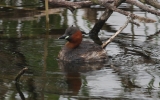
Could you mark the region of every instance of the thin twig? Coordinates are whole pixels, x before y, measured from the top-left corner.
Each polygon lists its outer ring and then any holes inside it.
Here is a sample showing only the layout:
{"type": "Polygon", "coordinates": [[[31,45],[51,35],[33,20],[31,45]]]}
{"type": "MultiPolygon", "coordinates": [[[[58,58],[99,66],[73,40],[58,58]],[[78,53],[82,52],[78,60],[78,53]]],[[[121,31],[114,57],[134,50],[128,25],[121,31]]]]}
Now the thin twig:
{"type": "Polygon", "coordinates": [[[130,21],[130,14],[127,18],[127,20],[123,26],[121,27],[120,28],[117,32],[104,43],[102,44],[102,48],[105,48],[117,35],[127,26],[130,21]]]}
{"type": "Polygon", "coordinates": [[[20,77],[24,74],[27,69],[28,71],[28,68],[26,67],[22,69],[18,74],[15,79],[16,82],[19,82],[20,77]]]}

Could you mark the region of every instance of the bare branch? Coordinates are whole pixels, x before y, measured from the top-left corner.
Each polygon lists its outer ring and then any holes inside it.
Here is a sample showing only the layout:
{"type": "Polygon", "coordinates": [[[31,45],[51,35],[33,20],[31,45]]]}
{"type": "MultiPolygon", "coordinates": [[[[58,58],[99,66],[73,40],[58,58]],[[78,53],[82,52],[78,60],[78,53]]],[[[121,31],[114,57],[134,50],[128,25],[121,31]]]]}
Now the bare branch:
{"type": "Polygon", "coordinates": [[[123,26],[121,27],[120,28],[114,35],[109,38],[106,42],[102,44],[102,48],[105,48],[117,35],[127,26],[130,21],[129,17],[130,19],[130,15],[127,19],[127,20],[123,26]]]}
{"type": "MultiPolygon", "coordinates": [[[[148,7],[149,6],[146,6],[140,2],[137,1],[139,0],[126,0],[126,3],[128,3],[136,6],[146,11],[156,15],[160,16],[160,12],[157,11],[148,7]]],[[[144,0],[151,3],[153,0],[144,0]]]]}
{"type": "Polygon", "coordinates": [[[76,9],[84,7],[89,7],[94,4],[93,2],[89,1],[87,1],[75,2],[60,0],[49,0],[49,5],[52,7],[65,7],[71,10],[72,12],[76,9]]]}

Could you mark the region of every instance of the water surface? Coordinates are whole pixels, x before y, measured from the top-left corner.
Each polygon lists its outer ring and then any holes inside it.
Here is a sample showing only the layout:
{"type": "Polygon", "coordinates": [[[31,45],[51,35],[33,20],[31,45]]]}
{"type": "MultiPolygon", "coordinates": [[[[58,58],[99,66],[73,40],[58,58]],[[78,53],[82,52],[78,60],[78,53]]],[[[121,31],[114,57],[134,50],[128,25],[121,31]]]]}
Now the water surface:
{"type": "MultiPolygon", "coordinates": [[[[69,73],[62,67],[69,66],[77,67],[77,65],[60,64],[57,60],[58,53],[66,41],[56,39],[63,34],[66,28],[72,25],[76,26],[87,33],[90,31],[94,24],[103,12],[104,9],[92,8],[79,9],[72,13],[66,9],[59,8],[50,10],[49,32],[46,28],[45,15],[42,1],[33,0],[31,2],[24,0],[13,2],[14,1],[5,0],[0,2],[0,67],[0,100],[21,100],[23,97],[27,99],[66,100],[94,100],[99,99],[122,100],[158,100],[160,97],[160,91],[159,87],[160,82],[159,57],[153,57],[158,61],[156,62],[149,59],[140,54],[133,52],[125,52],[125,47],[136,48],[132,43],[136,42],[136,45],[140,45],[147,41],[148,44],[159,47],[159,40],[160,20],[157,16],[143,12],[139,8],[125,4],[121,4],[120,8],[129,10],[133,10],[133,13],[143,16],[152,18],[156,20],[156,23],[140,23],[141,27],[134,26],[133,24],[129,24],[118,37],[131,43],[130,45],[126,46],[120,43],[113,42],[108,45],[106,49],[108,54],[112,60],[103,64],[82,65],[85,66],[92,66],[92,71],[73,73],[69,73]],[[24,67],[28,67],[29,69],[21,78],[19,83],[16,85],[14,80],[19,71],[24,67]],[[23,95],[19,96],[21,92],[23,95]]],[[[114,13],[105,24],[99,34],[99,37],[104,41],[118,30],[122,26],[126,19],[126,17],[118,13],[114,13]]],[[[87,34],[84,39],[86,40],[90,40],[87,34]]]]}

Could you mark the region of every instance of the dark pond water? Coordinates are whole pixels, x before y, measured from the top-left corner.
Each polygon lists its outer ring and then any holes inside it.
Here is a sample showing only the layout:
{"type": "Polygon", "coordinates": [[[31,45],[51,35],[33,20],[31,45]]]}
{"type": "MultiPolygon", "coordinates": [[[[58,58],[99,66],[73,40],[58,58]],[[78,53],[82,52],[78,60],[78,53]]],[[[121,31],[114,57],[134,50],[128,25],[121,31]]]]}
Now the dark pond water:
{"type": "MultiPolygon", "coordinates": [[[[51,31],[46,31],[46,19],[42,1],[36,0],[19,0],[0,0],[0,100],[20,100],[24,98],[28,100],[36,99],[39,100],[93,100],[101,99],[116,100],[159,100],[160,96],[160,64],[159,49],[160,41],[159,43],[160,18],[154,15],[143,12],[139,8],[125,4],[121,4],[120,8],[133,11],[133,13],[143,16],[152,18],[156,20],[156,23],[140,23],[141,27],[134,26],[133,24],[129,24],[118,37],[120,39],[126,42],[113,42],[108,45],[106,49],[111,59],[111,61],[104,64],[97,64],[83,65],[95,68],[91,71],[74,73],[68,73],[62,68],[69,65],[62,65],[56,61],[58,53],[65,42],[64,40],[58,40],[57,38],[63,34],[66,28],[72,25],[76,26],[87,33],[94,25],[94,24],[103,12],[104,9],[99,9],[95,8],[91,9],[87,8],[77,10],[72,14],[69,10],[60,8],[58,9],[50,9],[49,19],[50,17],[49,25],[51,31]],[[126,47],[132,49],[138,48],[143,51],[144,47],[152,53],[150,58],[144,56],[139,53],[130,51],[126,52],[126,47]],[[15,84],[14,79],[19,72],[23,67],[28,67],[29,69],[21,78],[18,84],[15,84]]],[[[100,32],[99,37],[104,41],[118,30],[122,26],[126,19],[123,15],[117,13],[113,13],[100,32]]],[[[85,36],[84,40],[89,40],[88,36],[85,36]]]]}

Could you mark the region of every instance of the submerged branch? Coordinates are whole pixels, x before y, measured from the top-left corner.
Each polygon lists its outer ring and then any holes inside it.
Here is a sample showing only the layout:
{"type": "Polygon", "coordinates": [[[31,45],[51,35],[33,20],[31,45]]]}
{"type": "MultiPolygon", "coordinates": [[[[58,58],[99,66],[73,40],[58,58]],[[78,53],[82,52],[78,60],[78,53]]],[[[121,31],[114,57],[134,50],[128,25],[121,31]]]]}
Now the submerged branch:
{"type": "Polygon", "coordinates": [[[16,82],[18,82],[20,78],[25,72],[25,71],[29,69],[26,67],[22,69],[18,74],[15,79],[16,82]]]}

